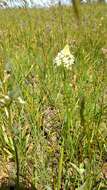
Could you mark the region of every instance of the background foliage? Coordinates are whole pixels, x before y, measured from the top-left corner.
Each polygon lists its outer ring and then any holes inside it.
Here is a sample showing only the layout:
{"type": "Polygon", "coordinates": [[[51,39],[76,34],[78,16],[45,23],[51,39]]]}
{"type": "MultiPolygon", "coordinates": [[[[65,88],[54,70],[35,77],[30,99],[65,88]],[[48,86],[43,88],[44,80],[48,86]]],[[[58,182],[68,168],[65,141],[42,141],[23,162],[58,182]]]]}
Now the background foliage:
{"type": "Polygon", "coordinates": [[[107,71],[107,14],[107,9],[106,5],[92,4],[94,5],[81,5],[79,8],[80,20],[75,19],[72,7],[52,7],[49,9],[14,9],[0,10],[0,163],[0,180],[7,178],[17,182],[17,188],[21,182],[33,188],[46,190],[51,189],[55,190],[60,189],[95,190],[107,188],[106,179],[107,131],[107,71]],[[71,71],[67,70],[62,67],[56,68],[53,64],[53,60],[57,54],[67,44],[69,44],[71,52],[75,57],[75,63],[71,71]]]}

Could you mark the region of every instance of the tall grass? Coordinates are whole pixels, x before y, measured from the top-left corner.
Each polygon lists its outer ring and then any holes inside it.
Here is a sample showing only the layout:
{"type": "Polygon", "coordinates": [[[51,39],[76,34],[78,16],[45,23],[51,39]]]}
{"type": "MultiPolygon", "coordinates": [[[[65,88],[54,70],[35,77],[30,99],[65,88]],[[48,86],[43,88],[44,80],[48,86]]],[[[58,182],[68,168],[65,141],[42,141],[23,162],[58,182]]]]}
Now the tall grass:
{"type": "Polygon", "coordinates": [[[107,47],[107,37],[106,33],[107,21],[107,6],[103,5],[83,5],[80,7],[81,17],[81,26],[79,27],[75,20],[72,7],[56,7],[48,9],[24,9],[0,10],[0,164],[0,178],[17,179],[17,187],[22,182],[33,189],[54,189],[52,190],[60,189],[95,190],[107,188],[106,178],[102,169],[104,164],[106,163],[107,145],[106,141],[107,137],[107,99],[106,95],[107,69],[107,56],[103,54],[102,49],[107,47]],[[75,63],[70,71],[62,67],[54,67],[53,60],[57,54],[67,44],[69,44],[71,52],[75,57],[75,63]],[[11,108],[11,116],[10,116],[8,108],[11,108]],[[9,101],[6,98],[8,95],[9,101]],[[10,132],[11,127],[12,133],[10,132]]]}

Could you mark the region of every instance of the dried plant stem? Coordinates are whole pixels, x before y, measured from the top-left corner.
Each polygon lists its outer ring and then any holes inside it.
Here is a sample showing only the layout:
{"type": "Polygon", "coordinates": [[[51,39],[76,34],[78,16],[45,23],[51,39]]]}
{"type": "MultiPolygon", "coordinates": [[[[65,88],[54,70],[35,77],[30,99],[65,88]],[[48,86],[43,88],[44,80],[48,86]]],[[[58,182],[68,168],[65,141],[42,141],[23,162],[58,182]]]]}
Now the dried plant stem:
{"type": "Polygon", "coordinates": [[[79,6],[79,1],[77,0],[72,0],[73,7],[74,11],[77,21],[78,25],[80,25],[80,19],[79,6]]]}

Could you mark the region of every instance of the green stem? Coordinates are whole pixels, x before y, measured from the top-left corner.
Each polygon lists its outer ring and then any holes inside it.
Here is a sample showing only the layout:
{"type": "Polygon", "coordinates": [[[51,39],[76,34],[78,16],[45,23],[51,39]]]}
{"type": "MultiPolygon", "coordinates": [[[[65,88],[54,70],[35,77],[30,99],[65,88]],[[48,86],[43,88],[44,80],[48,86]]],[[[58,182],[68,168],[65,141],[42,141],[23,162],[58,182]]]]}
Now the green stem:
{"type": "Polygon", "coordinates": [[[60,157],[59,164],[58,177],[58,181],[57,190],[60,190],[61,186],[62,172],[63,168],[63,164],[64,150],[64,140],[63,140],[60,152],[60,157]]]}
{"type": "Polygon", "coordinates": [[[12,124],[11,111],[9,106],[8,110],[9,116],[9,120],[8,118],[9,122],[9,128],[11,135],[11,136],[13,143],[15,154],[16,168],[16,190],[19,190],[19,164],[18,153],[16,143],[14,137],[14,135],[12,129],[12,124]]]}
{"type": "Polygon", "coordinates": [[[18,153],[16,143],[14,139],[13,140],[13,141],[15,153],[16,167],[16,189],[19,190],[19,164],[18,153]]]}

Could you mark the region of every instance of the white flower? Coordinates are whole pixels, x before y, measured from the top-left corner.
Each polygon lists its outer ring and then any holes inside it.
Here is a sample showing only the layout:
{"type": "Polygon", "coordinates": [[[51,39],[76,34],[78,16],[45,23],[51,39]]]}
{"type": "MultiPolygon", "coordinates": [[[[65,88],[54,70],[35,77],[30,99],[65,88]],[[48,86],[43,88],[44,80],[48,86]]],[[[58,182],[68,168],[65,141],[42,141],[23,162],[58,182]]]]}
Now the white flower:
{"type": "Polygon", "coordinates": [[[64,67],[68,68],[66,69],[71,69],[73,64],[74,64],[75,59],[73,55],[71,54],[69,49],[69,45],[66,45],[64,49],[60,51],[54,60],[55,61],[53,61],[56,66],[64,65],[64,67]]]}

